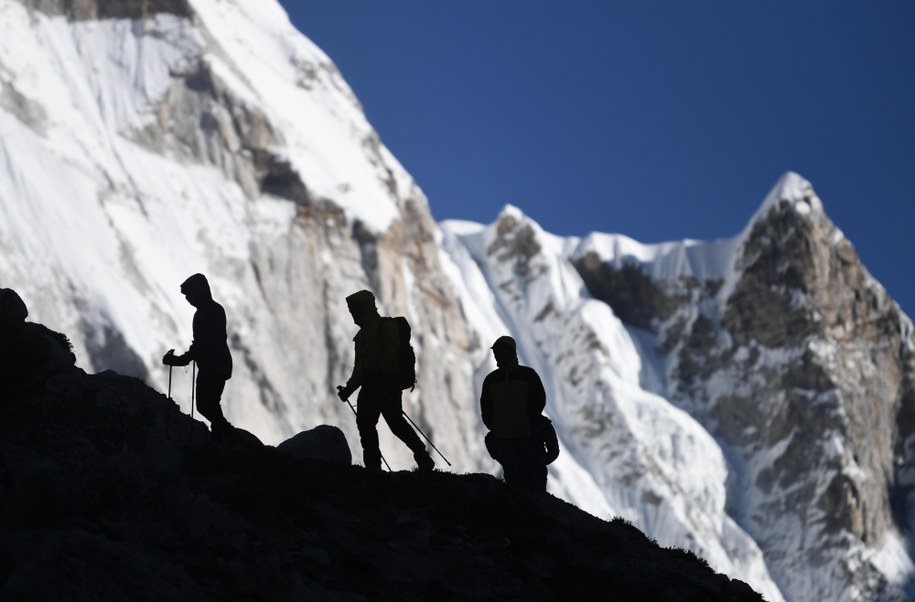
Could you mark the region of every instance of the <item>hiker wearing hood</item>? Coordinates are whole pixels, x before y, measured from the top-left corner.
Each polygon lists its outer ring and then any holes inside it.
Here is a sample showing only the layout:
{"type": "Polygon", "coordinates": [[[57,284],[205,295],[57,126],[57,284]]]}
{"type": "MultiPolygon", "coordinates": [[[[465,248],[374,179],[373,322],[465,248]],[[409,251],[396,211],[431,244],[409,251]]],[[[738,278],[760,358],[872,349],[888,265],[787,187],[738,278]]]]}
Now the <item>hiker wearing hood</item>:
{"type": "Polygon", "coordinates": [[[541,413],[545,407],[545,391],[539,376],[532,368],[519,364],[515,340],[509,336],[502,336],[497,339],[491,348],[498,367],[484,379],[480,398],[482,421],[489,430],[485,442],[490,455],[502,465],[505,483],[536,491],[545,491],[547,476],[546,464],[553,460],[546,458],[540,430],[541,413]]]}
{"type": "Polygon", "coordinates": [[[190,304],[196,308],[193,320],[193,342],[186,353],[176,357],[173,349],[168,351],[163,358],[163,363],[172,366],[186,366],[194,360],[197,364],[196,396],[198,410],[210,422],[213,434],[227,434],[232,428],[221,411],[220,401],[226,382],[232,375],[232,359],[227,343],[226,315],[223,307],[213,299],[206,276],[198,273],[193,275],[183,282],[180,289],[190,304]]]}
{"type": "Polygon", "coordinates": [[[365,289],[346,297],[347,305],[355,323],[360,329],[354,338],[355,356],[353,371],[345,386],[338,387],[338,395],[342,401],[347,401],[354,391],[361,387],[357,404],[357,425],[363,450],[363,463],[367,469],[381,471],[381,456],[376,425],[382,415],[393,434],[403,441],[413,453],[420,470],[432,470],[434,462],[416,433],[405,420],[402,408],[402,389],[397,380],[399,335],[393,320],[382,318],[377,311],[374,295],[365,289]]]}

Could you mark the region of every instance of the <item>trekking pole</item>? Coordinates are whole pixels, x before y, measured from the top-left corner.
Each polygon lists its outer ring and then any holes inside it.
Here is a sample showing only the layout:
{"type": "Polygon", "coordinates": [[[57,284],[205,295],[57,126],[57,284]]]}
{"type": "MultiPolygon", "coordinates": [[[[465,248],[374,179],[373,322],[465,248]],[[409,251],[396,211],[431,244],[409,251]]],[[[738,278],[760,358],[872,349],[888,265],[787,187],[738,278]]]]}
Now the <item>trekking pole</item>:
{"type": "Polygon", "coordinates": [[[434,444],[431,440],[409,416],[405,411],[402,411],[403,414],[414,428],[426,439],[434,450],[439,454],[450,468],[451,464],[448,460],[442,453],[434,444]]]}
{"type": "MultiPolygon", "coordinates": [[[[358,424],[358,415],[354,407],[350,401],[347,398],[346,402],[349,406],[353,412],[357,419],[357,426],[358,424]]],[[[379,450],[379,454],[386,467],[389,472],[393,472],[390,467],[383,455],[379,450]]]]}
{"type": "Polygon", "coordinates": [[[192,361],[192,384],[191,406],[192,411],[191,414],[192,420],[194,417],[195,393],[195,385],[196,365],[196,361],[192,361]]]}
{"type": "Polygon", "coordinates": [[[190,442],[192,448],[193,446],[193,422],[194,416],[195,394],[195,385],[196,365],[196,361],[192,361],[192,384],[191,407],[191,416],[192,420],[190,424],[190,442]]]}
{"type": "Polygon", "coordinates": [[[171,396],[172,370],[173,366],[169,364],[168,390],[168,395],[169,405],[166,412],[166,438],[170,437],[169,436],[169,427],[172,401],[171,396]]]}

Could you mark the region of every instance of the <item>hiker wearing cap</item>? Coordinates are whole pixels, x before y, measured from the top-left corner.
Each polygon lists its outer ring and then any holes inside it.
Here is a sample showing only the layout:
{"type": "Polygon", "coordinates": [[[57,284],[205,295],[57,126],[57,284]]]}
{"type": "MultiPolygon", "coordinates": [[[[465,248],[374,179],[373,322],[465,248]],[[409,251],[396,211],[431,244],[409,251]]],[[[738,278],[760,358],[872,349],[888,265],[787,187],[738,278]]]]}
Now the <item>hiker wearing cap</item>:
{"type": "Polygon", "coordinates": [[[223,307],[213,299],[207,279],[203,274],[196,273],[183,282],[180,289],[190,304],[196,308],[193,320],[193,342],[186,353],[176,357],[173,349],[168,351],[163,358],[163,363],[170,366],[186,366],[195,360],[198,371],[196,381],[197,407],[202,415],[211,423],[212,432],[216,435],[226,435],[233,429],[224,416],[220,404],[220,400],[227,380],[231,377],[233,365],[231,355],[227,343],[226,315],[223,307]]]}
{"type": "Polygon", "coordinates": [[[361,388],[357,402],[357,425],[363,450],[363,463],[367,469],[380,471],[382,457],[380,452],[377,425],[379,417],[383,416],[392,433],[404,442],[412,452],[420,470],[432,470],[434,462],[416,433],[405,420],[402,407],[402,388],[397,376],[399,336],[393,320],[381,318],[377,310],[375,297],[370,291],[361,290],[345,298],[355,324],[361,328],[354,337],[355,355],[353,371],[345,386],[338,387],[338,395],[342,401],[347,401],[355,390],[361,388]]]}
{"type": "Polygon", "coordinates": [[[501,336],[491,346],[498,368],[484,378],[480,399],[483,424],[490,430],[486,437],[486,443],[489,454],[502,465],[505,482],[523,488],[538,491],[545,491],[547,473],[543,442],[538,433],[538,422],[545,407],[545,392],[540,378],[532,368],[519,365],[515,340],[509,336],[501,336]]]}

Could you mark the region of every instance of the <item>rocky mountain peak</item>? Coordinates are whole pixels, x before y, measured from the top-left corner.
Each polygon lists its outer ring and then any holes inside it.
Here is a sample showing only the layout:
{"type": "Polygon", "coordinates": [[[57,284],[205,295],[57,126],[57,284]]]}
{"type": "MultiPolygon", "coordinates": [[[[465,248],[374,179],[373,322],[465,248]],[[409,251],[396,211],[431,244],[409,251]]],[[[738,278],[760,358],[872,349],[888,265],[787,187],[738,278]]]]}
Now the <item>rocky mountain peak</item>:
{"type": "Polygon", "coordinates": [[[492,239],[487,249],[487,254],[495,257],[497,261],[517,260],[518,269],[524,271],[528,269],[528,261],[536,257],[541,249],[541,245],[538,239],[539,226],[530,220],[519,210],[512,206],[506,206],[496,220],[492,239]]]}
{"type": "Polygon", "coordinates": [[[821,201],[814,191],[811,183],[802,176],[794,172],[790,171],[783,174],[767,195],[749,222],[747,228],[751,229],[757,221],[767,218],[774,206],[783,204],[800,215],[823,214],[823,206],[821,201]]]}
{"type": "Polygon", "coordinates": [[[742,337],[753,336],[761,343],[773,347],[781,347],[790,337],[796,341],[816,332],[848,340],[873,337],[891,327],[875,316],[879,313],[898,325],[900,316],[887,295],[866,271],[852,245],[822,210],[822,205],[809,183],[794,174],[788,174],[770,195],[748,229],[734,266],[740,277],[729,299],[725,319],[731,331],[742,337]],[[738,323],[742,316],[760,324],[738,323]],[[874,318],[861,319],[873,311],[874,318]]]}
{"type": "MultiPolygon", "coordinates": [[[[816,548],[800,538],[767,543],[764,535],[760,545],[810,558],[829,579],[860,579],[862,570],[852,554],[833,554],[830,550],[856,550],[865,558],[867,547],[898,546],[898,531],[892,520],[891,485],[902,477],[892,465],[900,460],[893,445],[911,434],[896,431],[897,414],[910,403],[905,393],[911,367],[903,352],[908,319],[864,268],[850,243],[827,217],[810,184],[791,173],[774,189],[744,235],[735,260],[736,278],[724,304],[708,304],[682,331],[688,332],[673,363],[674,394],[700,415],[707,412],[709,429],[742,453],[746,470],[743,475],[770,498],[765,503],[754,502],[745,520],[752,534],[763,533],[790,519],[819,534],[816,548]],[[760,462],[753,450],[781,450],[768,462],[760,462]],[[797,511],[775,515],[776,508],[797,507],[797,511]]],[[[875,596],[901,596],[891,585],[877,578],[868,589],[875,596]]],[[[789,566],[782,572],[788,592],[799,586],[789,566]]]]}
{"type": "Polygon", "coordinates": [[[807,557],[820,583],[854,582],[867,584],[853,596],[836,586],[839,599],[904,599],[898,576],[910,570],[900,530],[909,529],[898,508],[912,508],[912,453],[902,443],[914,440],[911,429],[912,330],[910,321],[863,266],[852,245],[829,218],[811,184],[790,172],[773,188],[743,233],[731,240],[690,247],[658,245],[655,249],[638,248],[640,255],[620,255],[617,250],[633,247],[620,241],[596,239],[571,259],[592,296],[607,303],[628,326],[646,334],[663,358],[662,378],[650,385],[696,417],[723,445],[732,461],[728,501],[732,516],[759,542],[774,578],[786,594],[803,599],[809,594],[794,567],[777,559],[807,557]],[[728,259],[723,271],[696,278],[697,270],[660,268],[673,255],[682,267],[722,251],[728,259]],[[796,537],[769,538],[767,534],[795,527],[815,536],[816,543],[796,537]],[[887,571],[882,575],[854,558],[871,558],[875,549],[887,571]]]}

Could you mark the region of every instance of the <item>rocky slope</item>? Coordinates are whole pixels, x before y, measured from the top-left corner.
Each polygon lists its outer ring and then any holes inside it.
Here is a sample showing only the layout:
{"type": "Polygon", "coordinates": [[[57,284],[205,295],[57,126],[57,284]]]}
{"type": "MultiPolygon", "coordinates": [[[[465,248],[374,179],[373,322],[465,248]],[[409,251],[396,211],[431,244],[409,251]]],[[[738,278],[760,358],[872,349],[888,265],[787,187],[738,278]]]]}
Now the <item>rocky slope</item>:
{"type": "Polygon", "coordinates": [[[452,600],[495,599],[562,600],[600,595],[620,600],[761,600],[746,584],[716,573],[690,552],[660,548],[625,521],[605,522],[551,496],[514,490],[488,475],[402,472],[372,474],[331,453],[332,460],[303,459],[240,433],[227,440],[214,441],[204,425],[180,413],[173,402],[136,379],[108,371],[91,376],[74,366],[66,337],[11,315],[8,305],[0,309],[1,354],[17,366],[0,374],[0,585],[3,600],[452,600]]]}

